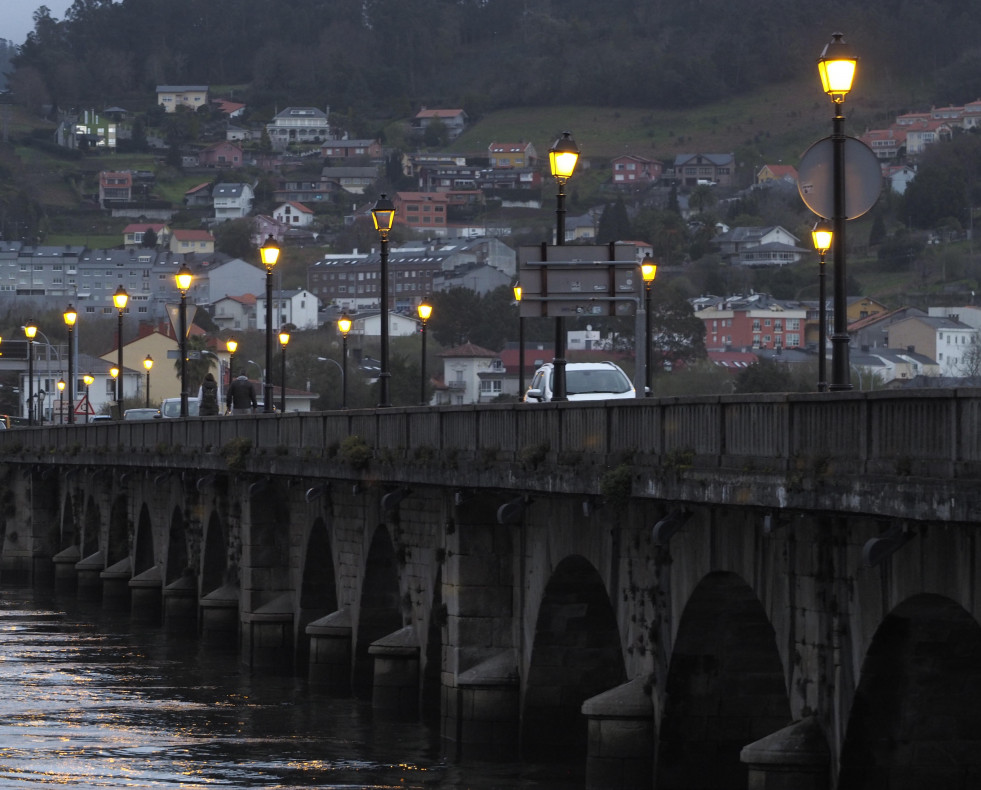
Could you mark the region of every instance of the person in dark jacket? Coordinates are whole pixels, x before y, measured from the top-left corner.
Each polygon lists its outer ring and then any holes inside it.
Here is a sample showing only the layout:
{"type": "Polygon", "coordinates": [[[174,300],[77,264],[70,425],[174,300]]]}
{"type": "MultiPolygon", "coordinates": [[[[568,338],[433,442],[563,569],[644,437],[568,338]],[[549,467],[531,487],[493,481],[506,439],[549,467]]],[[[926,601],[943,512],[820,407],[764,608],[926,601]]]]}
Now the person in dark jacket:
{"type": "Polygon", "coordinates": [[[252,386],[245,375],[239,375],[229,386],[226,399],[226,414],[229,410],[232,414],[247,414],[254,413],[257,405],[256,395],[252,386]]]}
{"type": "Polygon", "coordinates": [[[200,416],[215,416],[219,414],[218,389],[217,382],[212,373],[208,372],[206,375],[201,388],[201,400],[199,412],[200,416]]]}

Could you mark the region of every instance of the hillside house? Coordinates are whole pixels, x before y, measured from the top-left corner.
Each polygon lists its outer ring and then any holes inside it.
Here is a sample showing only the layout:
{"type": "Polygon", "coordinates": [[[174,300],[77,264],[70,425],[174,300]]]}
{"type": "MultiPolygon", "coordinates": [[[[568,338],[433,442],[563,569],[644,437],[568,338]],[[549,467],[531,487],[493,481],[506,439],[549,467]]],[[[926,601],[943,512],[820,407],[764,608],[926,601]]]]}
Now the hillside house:
{"type": "Polygon", "coordinates": [[[450,139],[455,139],[465,130],[468,119],[466,112],[461,109],[431,109],[424,107],[417,112],[412,120],[411,125],[413,130],[424,132],[429,125],[436,121],[441,122],[446,128],[450,139]]]}
{"type": "Polygon", "coordinates": [[[212,186],[212,182],[205,182],[187,190],[184,194],[183,203],[189,208],[213,208],[213,199],[211,194],[212,186]]]}
{"type": "Polygon", "coordinates": [[[378,178],[378,168],[373,166],[363,167],[341,167],[324,167],[321,172],[321,181],[333,184],[349,193],[359,195],[364,193],[366,189],[370,188],[378,178]]]}
{"type": "Polygon", "coordinates": [[[203,167],[226,168],[236,168],[242,166],[244,159],[243,149],[234,143],[226,140],[214,144],[200,151],[198,155],[199,165],[203,167]]]}
{"type": "Polygon", "coordinates": [[[123,238],[123,244],[125,248],[131,248],[142,247],[144,238],[147,231],[152,231],[156,237],[156,242],[158,246],[165,247],[169,246],[170,229],[165,223],[134,223],[124,227],[123,238]]]}
{"type": "Polygon", "coordinates": [[[735,227],[711,240],[711,244],[718,249],[721,256],[731,265],[757,266],[764,265],[783,265],[795,263],[809,251],[797,246],[799,239],[781,226],[769,226],[767,227],[735,227]]]}
{"type": "Polygon", "coordinates": [[[309,145],[322,143],[329,138],[329,120],[328,113],[315,107],[288,107],[276,115],[265,127],[274,150],[281,151],[286,149],[291,145],[309,145]]]}
{"type": "Polygon", "coordinates": [[[807,316],[807,309],[801,302],[775,299],[766,294],[755,293],[747,296],[717,297],[703,297],[693,301],[696,316],[705,323],[706,335],[705,340],[707,349],[717,351],[759,349],[794,349],[803,347],[805,323],[807,316]]]}
{"type": "Polygon", "coordinates": [[[972,359],[978,339],[978,330],[954,317],[929,315],[911,317],[888,326],[887,347],[895,349],[904,349],[925,355],[936,361],[943,376],[960,377],[972,374],[972,359]]]}
{"type": "Polygon", "coordinates": [[[492,142],[488,147],[489,164],[493,168],[533,168],[537,166],[538,157],[534,144],[523,142],[512,143],[504,142],[492,142]]]}
{"type": "Polygon", "coordinates": [[[625,154],[616,157],[611,161],[612,173],[612,182],[615,187],[647,186],[654,183],[660,178],[664,168],[662,162],[631,154],[625,154]]]}
{"type": "Polygon", "coordinates": [[[366,157],[372,160],[382,159],[383,155],[383,149],[381,143],[374,139],[366,139],[352,140],[346,139],[344,140],[331,140],[321,145],[321,155],[327,159],[346,159],[366,157]]]}
{"type": "MultiPolygon", "coordinates": [[[[235,330],[242,331],[256,329],[256,298],[254,294],[246,294],[225,296],[214,301],[212,317],[216,325],[222,330],[235,330]]],[[[262,285],[258,290],[262,291],[262,285]]]]}
{"type": "Polygon", "coordinates": [[[204,85],[157,85],[156,90],[157,104],[163,107],[167,113],[175,113],[179,107],[186,107],[194,111],[209,103],[209,87],[204,85]]]}
{"type": "Polygon", "coordinates": [[[435,389],[433,404],[438,405],[459,405],[491,402],[505,391],[504,380],[507,372],[498,353],[469,343],[464,345],[449,349],[439,355],[443,361],[443,380],[435,389]]]}
{"type": "Polygon", "coordinates": [[[695,187],[699,181],[709,181],[724,187],[732,187],[735,168],[735,159],[733,153],[722,153],[720,154],[676,154],[672,167],[671,175],[674,181],[685,187],[695,187]]]}
{"type": "MultiPolygon", "coordinates": [[[[277,290],[272,293],[272,303],[273,325],[276,328],[290,324],[301,330],[317,328],[320,305],[318,298],[305,288],[294,290],[277,290]]],[[[261,316],[265,316],[266,295],[264,290],[256,294],[256,313],[261,316]]]]}
{"type": "Polygon", "coordinates": [[[287,227],[300,228],[306,228],[313,224],[315,215],[311,209],[298,202],[287,202],[276,208],[273,213],[273,217],[275,221],[287,227]]]}
{"type": "Polygon", "coordinates": [[[169,248],[171,252],[181,254],[194,253],[210,255],[214,253],[214,237],[209,231],[192,229],[176,229],[171,233],[169,248]]]}
{"type": "Polygon", "coordinates": [[[133,178],[132,173],[125,171],[102,171],[99,175],[99,203],[105,209],[112,204],[132,201],[133,191],[133,178]]]}
{"type": "Polygon", "coordinates": [[[220,222],[226,220],[243,218],[251,214],[254,198],[254,192],[251,185],[243,183],[221,183],[214,186],[212,193],[215,220],[220,222]]]}
{"type": "Polygon", "coordinates": [[[776,164],[772,165],[764,164],[756,174],[756,184],[765,184],[775,182],[781,182],[796,185],[798,178],[798,173],[795,167],[790,165],[776,164]]]}

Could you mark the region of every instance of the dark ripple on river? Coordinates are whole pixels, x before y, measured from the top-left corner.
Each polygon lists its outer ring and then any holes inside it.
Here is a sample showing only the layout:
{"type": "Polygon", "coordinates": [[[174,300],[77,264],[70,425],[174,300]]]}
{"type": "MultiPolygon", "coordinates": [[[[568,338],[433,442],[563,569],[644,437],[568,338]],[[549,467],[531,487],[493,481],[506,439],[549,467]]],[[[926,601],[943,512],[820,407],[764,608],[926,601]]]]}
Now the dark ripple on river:
{"type": "Polygon", "coordinates": [[[103,613],[98,607],[80,608],[73,601],[40,596],[27,590],[0,590],[0,787],[5,789],[54,787],[95,788],[220,788],[224,790],[308,788],[444,788],[448,790],[498,790],[524,788],[575,790],[582,782],[555,767],[492,763],[455,764],[442,758],[436,733],[417,722],[388,722],[375,719],[368,702],[324,696],[297,678],[253,675],[238,663],[238,654],[205,649],[197,642],[131,623],[128,616],[103,613]]]}

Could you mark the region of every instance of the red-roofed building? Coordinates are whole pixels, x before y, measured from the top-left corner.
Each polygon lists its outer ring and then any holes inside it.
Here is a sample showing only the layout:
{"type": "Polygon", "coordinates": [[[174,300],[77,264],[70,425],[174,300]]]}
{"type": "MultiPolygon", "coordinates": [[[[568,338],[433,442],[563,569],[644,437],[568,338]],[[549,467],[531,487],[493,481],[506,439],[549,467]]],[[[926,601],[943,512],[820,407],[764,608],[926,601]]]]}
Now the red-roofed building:
{"type": "Polygon", "coordinates": [[[777,164],[771,165],[766,163],[758,172],[756,178],[756,184],[762,184],[767,182],[780,181],[787,182],[793,184],[797,184],[798,174],[796,168],[790,165],[777,164]]]}
{"type": "Polygon", "coordinates": [[[445,126],[451,139],[460,135],[465,129],[468,119],[466,112],[461,109],[431,109],[423,107],[412,120],[412,128],[419,131],[424,131],[432,123],[437,120],[445,126]]]}
{"type": "Polygon", "coordinates": [[[198,154],[198,164],[203,167],[228,168],[236,168],[243,165],[243,148],[227,140],[218,142],[206,148],[198,154]]]}
{"type": "Polygon", "coordinates": [[[245,294],[237,296],[227,296],[215,301],[214,306],[213,320],[218,327],[223,330],[247,330],[256,328],[256,319],[257,297],[253,294],[245,294]]]}
{"type": "Polygon", "coordinates": [[[134,223],[124,227],[124,247],[129,248],[138,247],[142,246],[145,234],[149,231],[153,231],[156,237],[156,245],[165,247],[169,245],[170,231],[169,227],[163,223],[134,223]]]}
{"type": "Polygon", "coordinates": [[[215,99],[212,103],[224,114],[231,118],[239,117],[243,114],[246,107],[245,104],[222,99],[215,99]]]}
{"type": "Polygon", "coordinates": [[[99,203],[105,209],[107,204],[125,202],[130,202],[132,198],[133,178],[132,173],[125,171],[101,171],[99,178],[99,203]]]}
{"type": "Polygon", "coordinates": [[[301,203],[294,201],[289,201],[276,208],[273,213],[273,217],[276,221],[288,227],[297,228],[304,228],[310,226],[313,222],[315,216],[313,211],[301,203]]]}
{"type": "Polygon", "coordinates": [[[654,183],[660,178],[664,168],[662,162],[632,154],[624,154],[613,159],[611,163],[612,171],[612,182],[614,186],[644,186],[654,183]]]}

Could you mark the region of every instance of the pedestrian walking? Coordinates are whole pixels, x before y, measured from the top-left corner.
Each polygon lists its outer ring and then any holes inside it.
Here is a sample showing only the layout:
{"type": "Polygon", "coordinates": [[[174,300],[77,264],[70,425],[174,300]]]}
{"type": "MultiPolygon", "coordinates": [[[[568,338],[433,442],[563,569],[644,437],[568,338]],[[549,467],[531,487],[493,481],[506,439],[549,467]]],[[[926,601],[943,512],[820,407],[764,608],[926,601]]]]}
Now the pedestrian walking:
{"type": "Polygon", "coordinates": [[[254,413],[257,405],[256,395],[253,387],[245,375],[240,375],[229,385],[226,401],[226,412],[234,415],[254,413]]]}

